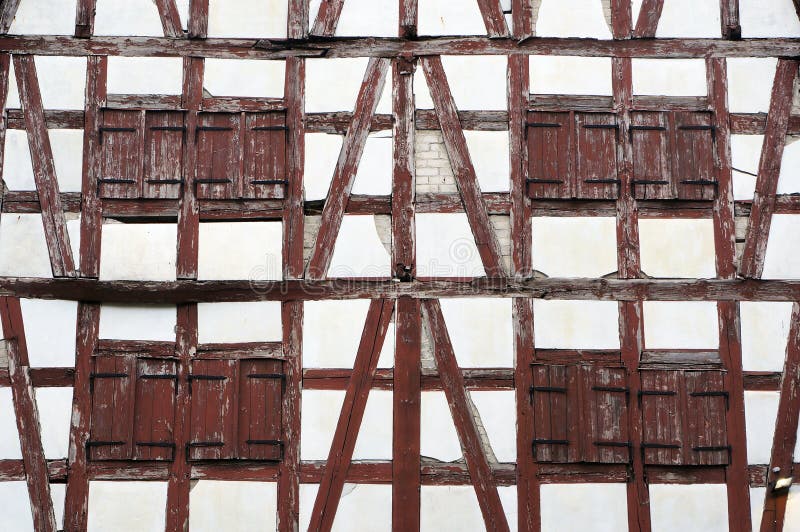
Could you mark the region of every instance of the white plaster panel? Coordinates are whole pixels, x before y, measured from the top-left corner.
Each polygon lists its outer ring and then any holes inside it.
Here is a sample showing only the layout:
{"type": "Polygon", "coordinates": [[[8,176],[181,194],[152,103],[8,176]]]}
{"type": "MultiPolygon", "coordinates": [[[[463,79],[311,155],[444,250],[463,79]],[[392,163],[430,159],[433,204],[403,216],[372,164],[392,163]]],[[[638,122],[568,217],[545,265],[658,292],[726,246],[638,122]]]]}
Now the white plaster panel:
{"type": "Polygon", "coordinates": [[[3,502],[3,508],[2,525],[5,530],[16,532],[34,532],[33,521],[31,510],[31,506],[27,488],[27,483],[24,481],[8,481],[6,482],[0,482],[0,498],[3,502]]]}
{"type": "Polygon", "coordinates": [[[478,277],[486,275],[465,213],[417,213],[415,217],[417,246],[417,272],[419,277],[478,277]]]}
{"type": "Polygon", "coordinates": [[[432,458],[447,462],[455,461],[462,458],[462,452],[450,409],[444,391],[422,391],[421,396],[421,416],[420,439],[420,450],[421,456],[432,458]]]}
{"type": "Polygon", "coordinates": [[[711,219],[639,219],[641,268],[643,272],[652,277],[665,277],[710,278],[716,276],[713,223],[711,219]]]}
{"type": "Polygon", "coordinates": [[[728,102],[730,112],[746,112],[751,113],[768,111],[770,101],[772,84],[774,79],[777,62],[777,58],[748,58],[730,58],[726,59],[728,83],[728,102]]]}
{"type": "Polygon", "coordinates": [[[340,414],[346,391],[340,390],[302,390],[301,440],[300,451],[302,460],[327,460],[332,440],[340,414]]]}
{"type": "Polygon", "coordinates": [[[741,338],[742,346],[742,363],[744,371],[783,371],[786,350],[792,306],[792,302],[759,302],[741,301],[740,306],[741,338]]]}
{"type": "Polygon", "coordinates": [[[800,22],[791,0],[740,0],[739,5],[742,37],[795,37],[800,36],[800,22]]]}
{"type": "Polygon", "coordinates": [[[482,192],[501,192],[509,190],[510,177],[509,162],[509,133],[505,131],[469,131],[464,132],[471,160],[475,169],[479,185],[482,192]]]}
{"type": "Polygon", "coordinates": [[[75,359],[77,305],[76,301],[34,299],[21,299],[20,301],[26,336],[28,354],[31,367],[63,367],[74,366],[75,359]]]}
{"type": "Polygon", "coordinates": [[[227,530],[272,531],[276,529],[277,519],[277,482],[256,482],[199,480],[192,487],[190,493],[189,527],[194,532],[215,532],[227,530]]]}
{"type": "Polygon", "coordinates": [[[0,275],[26,277],[52,277],[52,273],[44,233],[41,216],[37,214],[14,214],[8,213],[0,217],[0,275]]]}
{"type": "Polygon", "coordinates": [[[751,518],[752,530],[760,530],[760,526],[762,518],[766,493],[766,487],[749,487],[750,496],[751,518]]]}
{"type": "Polygon", "coordinates": [[[176,337],[175,329],[176,321],[176,307],[165,305],[151,305],[103,304],[101,310],[99,328],[99,338],[106,339],[174,341],[176,337]]]}
{"type": "Polygon", "coordinates": [[[42,441],[45,457],[49,459],[67,458],[69,443],[69,436],[71,421],[73,387],[41,387],[34,390],[38,409],[42,441]]]}
{"type": "Polygon", "coordinates": [[[285,74],[285,61],[206,58],[203,81],[204,88],[214,96],[274,97],[282,98],[284,94],[285,74]]]}
{"type": "MultiPolygon", "coordinates": [[[[10,387],[2,387],[0,390],[0,459],[21,459],[22,457],[19,440],[19,435],[16,423],[16,418],[12,396],[12,392],[10,387]]],[[[0,482],[0,488],[7,483],[5,482],[0,482]]],[[[6,500],[1,497],[0,500],[6,500]]]]}
{"type": "MultiPolygon", "coordinates": [[[[506,86],[507,72],[507,57],[500,55],[492,56],[470,55],[462,56],[442,56],[441,60],[454,101],[458,110],[507,110],[507,90],[506,86]]],[[[424,73],[421,67],[415,72],[414,89],[417,108],[430,109],[434,108],[424,73]]]]}
{"type": "Polygon", "coordinates": [[[707,82],[705,64],[704,59],[649,59],[633,58],[632,63],[633,89],[634,94],[651,95],[684,96],[705,96],[707,92],[707,82]]]}
{"type": "Polygon", "coordinates": [[[769,279],[795,279],[800,278],[800,216],[788,214],[774,214],[772,218],[762,278],[769,279]]]}
{"type": "Polygon", "coordinates": [[[45,34],[64,35],[73,35],[75,30],[75,17],[77,0],[21,0],[16,15],[10,27],[9,34],[28,34],[41,35],[45,34]]]}
{"type": "Polygon", "coordinates": [[[747,455],[749,464],[766,464],[770,463],[771,450],[780,396],[780,392],[764,391],[744,391],[746,427],[747,455]]]}
{"type": "Polygon", "coordinates": [[[153,481],[91,481],[89,485],[88,530],[92,532],[137,532],[162,530],[165,526],[165,513],[167,494],[167,482],[153,481]]]}
{"type": "MultiPolygon", "coordinates": [[[[82,57],[52,56],[36,56],[34,60],[44,109],[83,109],[85,96],[86,66],[86,59],[82,57]]],[[[9,69],[9,87],[6,107],[11,108],[17,108],[21,107],[13,62],[9,69]]]]}
{"type": "MultiPolygon", "coordinates": [[[[360,88],[369,62],[368,58],[359,57],[355,58],[306,59],[306,87],[305,112],[353,111],[357,97],[360,88]]],[[[391,113],[391,74],[387,72],[386,80],[377,106],[376,113],[391,113]]]]}
{"type": "MultiPolygon", "coordinates": [[[[332,532],[375,532],[391,530],[391,518],[392,514],[391,503],[392,489],[390,485],[361,484],[345,483],[332,527],[332,532]]],[[[301,484],[299,494],[299,530],[308,530],[311,516],[319,486],[318,484],[301,484]]]]}
{"type": "Polygon", "coordinates": [[[533,268],[551,277],[601,277],[617,270],[616,219],[609,217],[533,217],[532,222],[532,252],[533,268]]]}
{"type": "MultiPolygon", "coordinates": [[[[380,195],[390,195],[392,190],[393,150],[392,134],[391,130],[370,133],[365,144],[351,192],[355,194],[380,195]]],[[[326,175],[328,186],[335,167],[336,160],[326,175]]]]}
{"type": "Polygon", "coordinates": [[[454,532],[471,531],[485,531],[484,522],[473,486],[431,486],[423,485],[420,489],[420,532],[439,532],[450,531],[454,532]]]}
{"type": "Polygon", "coordinates": [[[669,484],[650,484],[650,505],[652,528],[652,532],[670,532],[678,530],[689,532],[728,532],[727,497],[727,489],[725,484],[703,484],[691,485],[669,484]]]}
{"type": "Polygon", "coordinates": [[[647,349],[717,349],[719,345],[719,331],[717,307],[716,302],[694,301],[644,301],[643,306],[645,345],[647,349]]]}
{"type": "Polygon", "coordinates": [[[156,4],[151,0],[96,0],[94,35],[153,36],[163,37],[164,33],[156,4]]]}
{"type": "Polygon", "coordinates": [[[419,0],[418,15],[418,35],[486,35],[486,29],[476,0],[419,0]]]}
{"type": "Polygon", "coordinates": [[[761,151],[763,143],[764,135],[731,135],[731,147],[733,174],[734,200],[749,200],[753,198],[761,151]]]}
{"type": "Polygon", "coordinates": [[[182,59],[178,57],[133,57],[111,56],[108,59],[107,90],[109,94],[165,94],[179,95],[182,91],[182,79],[183,67],[182,59]]]}
{"type": "Polygon", "coordinates": [[[3,179],[9,190],[36,190],[29,145],[27,132],[24,130],[11,129],[6,131],[3,175],[3,179]]]}
{"type": "Polygon", "coordinates": [[[490,391],[480,391],[474,390],[468,392],[471,399],[478,411],[494,454],[499,462],[516,462],[516,405],[515,394],[514,390],[490,391]]]}
{"type": "Polygon", "coordinates": [[[601,2],[597,0],[542,0],[536,25],[536,35],[544,37],[584,37],[600,39],[611,39],[612,35],[604,16],[601,2]]]}
{"type": "Polygon", "coordinates": [[[216,222],[199,224],[198,279],[203,280],[245,279],[258,281],[282,279],[282,222],[216,222]]]}
{"type": "Polygon", "coordinates": [[[499,497],[509,526],[510,532],[517,532],[518,528],[518,511],[517,490],[517,486],[498,486],[497,488],[499,497]]]}
{"type": "Polygon", "coordinates": [[[303,183],[306,201],[325,199],[328,193],[333,174],[335,170],[343,142],[343,136],[339,135],[322,133],[305,133],[305,162],[303,183]]]}
{"type": "Polygon", "coordinates": [[[288,6],[287,0],[209,0],[208,37],[228,37],[237,38],[260,37],[285,38],[287,34],[288,6]]]}
{"type": "Polygon", "coordinates": [[[530,55],[529,60],[530,68],[529,73],[531,94],[565,94],[588,95],[612,95],[612,74],[610,57],[586,57],[572,56],[530,55]]]}
{"type": "Polygon", "coordinates": [[[234,302],[198,303],[198,343],[204,343],[263,342],[268,341],[282,341],[281,303],[272,301],[258,301],[254,302],[234,302]]]}
{"type": "Polygon", "coordinates": [[[566,530],[590,530],[594,532],[615,532],[627,529],[627,500],[625,484],[603,483],[601,484],[542,484],[540,493],[541,507],[542,532],[556,532],[566,530]]]}
{"type": "Polygon", "coordinates": [[[440,303],[458,364],[461,368],[484,367],[513,367],[513,337],[511,299],[503,298],[459,298],[457,299],[441,299],[440,303]]]}
{"type": "Polygon", "coordinates": [[[534,310],[535,343],[537,348],[574,349],[619,349],[619,341],[618,303],[613,301],[590,301],[546,300],[534,299],[534,310]]]}
{"type": "Polygon", "coordinates": [[[102,241],[99,276],[100,280],[176,280],[177,224],[127,224],[107,223],[102,225],[102,241]]]}
{"type": "Polygon", "coordinates": [[[384,278],[391,277],[390,255],[380,240],[375,223],[375,215],[344,215],[333,253],[327,275],[332,278],[345,277],[375,277],[384,278]]]}
{"type": "Polygon", "coordinates": [[[795,194],[800,193],[800,142],[798,142],[798,137],[788,137],[789,142],[785,145],[783,153],[777,190],[777,194],[795,194]]]}
{"type": "Polygon", "coordinates": [[[800,487],[796,484],[790,488],[787,501],[786,512],[784,516],[784,530],[800,530],[800,487]]]}
{"type": "MultiPolygon", "coordinates": [[[[60,192],[80,192],[81,188],[82,156],[83,130],[65,130],[49,129],[49,135],[60,192]]],[[[3,178],[9,190],[36,190],[27,132],[23,130],[12,130],[6,131],[3,178]]]]}
{"type": "MultiPolygon", "coordinates": [[[[718,0],[672,0],[664,3],[656,33],[656,37],[661,38],[717,38],[721,37],[720,8],[718,0]],[[690,12],[692,16],[687,16],[690,12]]],[[[642,0],[633,0],[632,11],[634,26],[638,18],[642,0]]]]}
{"type": "Polygon", "coordinates": [[[392,391],[386,390],[371,390],[369,393],[361,425],[354,448],[353,459],[358,460],[391,460],[392,456],[393,410],[393,398],[392,391]]]}
{"type": "MultiPolygon", "coordinates": [[[[364,36],[397,37],[399,13],[398,0],[348,0],[344,5],[335,31],[336,36],[364,36]]],[[[316,18],[321,0],[311,0],[309,11],[310,19],[310,25],[312,28],[316,18]]]]}
{"type": "Polygon", "coordinates": [[[59,529],[63,529],[64,514],[65,506],[66,484],[55,484],[51,483],[50,486],[51,497],[53,504],[56,523],[59,529]]]}
{"type": "Polygon", "coordinates": [[[176,0],[176,4],[180,19],[181,19],[182,28],[187,31],[188,27],[189,12],[191,0],[176,0]]]}

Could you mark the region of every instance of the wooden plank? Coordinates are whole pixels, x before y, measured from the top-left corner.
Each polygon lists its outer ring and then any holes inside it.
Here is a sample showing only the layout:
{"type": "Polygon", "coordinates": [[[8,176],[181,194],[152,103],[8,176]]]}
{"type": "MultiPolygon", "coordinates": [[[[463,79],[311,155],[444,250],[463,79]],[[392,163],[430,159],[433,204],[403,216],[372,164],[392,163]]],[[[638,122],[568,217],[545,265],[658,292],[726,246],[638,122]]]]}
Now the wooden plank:
{"type": "Polygon", "coordinates": [[[399,22],[398,35],[402,38],[409,38],[417,36],[418,13],[418,0],[399,0],[399,22]]]}
{"type": "Polygon", "coordinates": [[[791,479],[794,475],[793,454],[797,438],[798,423],[800,422],[800,303],[795,302],[792,311],[786,354],[781,382],[780,397],[767,480],[767,491],[764,503],[761,524],[761,532],[771,532],[784,530],[784,519],[789,491],[789,487],[777,488],[775,483],[782,479],[791,479]]]}
{"type": "Polygon", "coordinates": [[[206,39],[208,31],[209,0],[190,0],[188,30],[188,35],[190,39],[206,39]]]}
{"type": "Polygon", "coordinates": [[[509,32],[503,12],[500,4],[500,0],[476,0],[481,13],[487,33],[491,37],[505,37],[509,36],[509,32]]]}
{"type": "Polygon", "coordinates": [[[750,278],[760,278],[763,271],[771,221],[775,206],[775,199],[788,126],[788,121],[792,103],[792,86],[797,75],[799,62],[795,60],[779,59],[772,89],[770,105],[758,169],[754,195],[739,272],[742,276],[750,278]]]}
{"type": "Polygon", "coordinates": [[[509,531],[509,526],[497,490],[497,484],[492,474],[487,451],[480,436],[476,419],[480,418],[465,389],[465,384],[458,365],[438,300],[427,300],[422,303],[431,335],[433,353],[447,399],[470,476],[484,520],[487,530],[500,531],[509,531]]]}
{"type": "Polygon", "coordinates": [[[303,39],[307,37],[309,32],[309,0],[289,0],[288,7],[287,36],[291,39],[303,39]]]}
{"type": "Polygon", "coordinates": [[[721,26],[722,36],[726,39],[732,39],[737,40],[741,38],[741,31],[739,9],[739,0],[720,0],[721,26]]]}
{"type": "Polygon", "coordinates": [[[277,529],[281,532],[297,531],[299,524],[299,489],[301,422],[300,418],[302,375],[303,307],[303,303],[299,301],[290,301],[282,304],[283,343],[285,360],[283,365],[285,378],[282,412],[283,426],[283,458],[279,466],[278,487],[278,503],[277,529]]]}
{"type": "Polygon", "coordinates": [[[284,278],[299,278],[303,276],[303,254],[304,216],[303,187],[305,150],[304,139],[305,61],[299,58],[289,58],[286,63],[286,77],[285,88],[287,108],[286,121],[289,132],[288,139],[288,160],[287,177],[289,181],[283,206],[283,228],[284,278]]]}
{"type": "Polygon", "coordinates": [[[414,61],[401,58],[393,62],[393,160],[391,216],[392,228],[392,254],[393,276],[404,281],[412,280],[416,274],[415,245],[415,196],[414,113],[413,74],[416,66],[414,61]]]}
{"type": "Polygon", "coordinates": [[[0,34],[7,34],[14,19],[21,0],[3,0],[0,6],[0,34]]]}
{"type": "Polygon", "coordinates": [[[627,39],[630,37],[632,28],[632,15],[631,2],[624,0],[611,0],[610,6],[611,10],[612,28],[613,39],[627,39]]]}
{"type": "Polygon", "coordinates": [[[318,13],[311,31],[311,35],[319,36],[334,37],[338,23],[344,4],[344,0],[321,0],[318,13]]]}
{"type": "Polygon", "coordinates": [[[664,3],[664,0],[645,0],[641,3],[639,14],[633,34],[634,38],[654,38],[661,15],[664,3]]]}
{"type": "Polygon", "coordinates": [[[344,214],[344,210],[352,188],[369,131],[369,124],[378,104],[390,63],[387,59],[370,59],[356,102],[355,114],[342,146],[322,214],[320,229],[315,241],[306,272],[306,279],[321,279],[325,277],[331,260],[335,244],[344,214]]]}
{"type": "Polygon", "coordinates": [[[179,38],[184,36],[180,17],[175,0],[155,0],[165,37],[172,38],[179,38]]]}
{"type": "Polygon", "coordinates": [[[21,104],[26,111],[25,118],[35,182],[42,210],[42,221],[49,254],[52,272],[55,277],[76,276],[75,267],[63,210],[60,199],[57,178],[49,136],[45,122],[43,108],[33,56],[14,56],[14,67],[21,104]]]}
{"type": "Polygon", "coordinates": [[[393,378],[393,415],[392,488],[392,528],[396,531],[418,531],[420,526],[420,464],[421,396],[421,310],[419,301],[408,298],[400,298],[397,302],[395,360],[393,378]]]}
{"type": "Polygon", "coordinates": [[[394,308],[394,302],[390,300],[373,300],[368,311],[351,378],[346,393],[326,464],[312,512],[309,530],[320,531],[331,531],[354,449],[379,357],[394,308]]]}
{"type": "Polygon", "coordinates": [[[48,477],[48,471],[43,449],[37,404],[31,379],[26,340],[19,298],[0,298],[0,316],[2,320],[3,336],[7,341],[8,370],[21,449],[34,527],[36,531],[56,532],[58,528],[55,518],[48,477]]]}
{"type": "Polygon", "coordinates": [[[480,189],[474,167],[471,160],[462,128],[458,118],[457,111],[440,57],[425,57],[420,60],[428,85],[437,115],[442,126],[442,133],[445,145],[474,238],[476,246],[481,257],[487,277],[505,277],[500,246],[491,224],[486,206],[482,199],[480,189]]]}
{"type": "Polygon", "coordinates": [[[88,38],[92,37],[94,30],[96,0],[77,0],[76,11],[75,33],[75,37],[80,38],[88,38]]]}

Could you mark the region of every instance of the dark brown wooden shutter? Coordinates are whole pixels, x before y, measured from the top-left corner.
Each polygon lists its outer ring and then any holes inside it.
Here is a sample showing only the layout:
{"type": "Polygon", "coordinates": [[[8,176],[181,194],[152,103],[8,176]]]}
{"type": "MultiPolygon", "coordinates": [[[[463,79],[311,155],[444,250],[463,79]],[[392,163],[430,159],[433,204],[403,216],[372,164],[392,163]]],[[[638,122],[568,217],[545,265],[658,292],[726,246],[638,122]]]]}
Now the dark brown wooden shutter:
{"type": "Polygon", "coordinates": [[[101,149],[101,175],[98,182],[100,198],[138,198],[141,192],[142,176],[141,140],[142,116],[142,111],[114,110],[103,110],[102,115],[102,120],[99,132],[99,138],[101,149]]]}
{"type": "Polygon", "coordinates": [[[673,174],[677,184],[677,194],[679,199],[696,200],[713,200],[716,194],[716,179],[714,148],[714,131],[711,112],[675,112],[675,136],[673,174]]]}
{"type": "Polygon", "coordinates": [[[134,397],[134,359],[130,356],[100,356],[93,358],[94,370],[91,375],[92,399],[90,439],[87,444],[89,458],[93,460],[122,460],[131,458],[132,448],[133,409],[134,397]]]}
{"type": "Polygon", "coordinates": [[[282,391],[283,383],[282,364],[279,360],[260,359],[240,360],[238,407],[239,411],[238,432],[238,457],[242,459],[267,460],[280,460],[282,456],[281,427],[282,411],[282,391]]]}
{"type": "Polygon", "coordinates": [[[143,198],[159,198],[174,199],[180,196],[180,186],[183,181],[184,169],[184,144],[185,134],[184,113],[173,111],[147,111],[145,119],[145,132],[143,198]]]}
{"type": "Polygon", "coordinates": [[[229,459],[235,456],[235,437],[234,433],[235,411],[234,397],[236,385],[235,378],[235,360],[196,360],[191,363],[190,384],[191,404],[190,438],[188,444],[188,457],[192,460],[219,459],[229,459]]]}
{"type": "Polygon", "coordinates": [[[640,395],[643,430],[642,444],[644,464],[673,465],[680,465],[682,461],[682,444],[683,440],[682,421],[682,405],[680,373],[676,371],[647,370],[641,372],[641,386],[640,395]]]}
{"type": "Polygon", "coordinates": [[[685,371],[687,401],[688,446],[686,463],[693,465],[724,465],[729,463],[730,457],[727,436],[726,416],[728,405],[728,393],[725,389],[723,373],[718,371],[685,371]]]}
{"type": "Polygon", "coordinates": [[[669,141],[669,118],[667,112],[632,112],[629,139],[632,144],[633,160],[633,194],[638,199],[667,199],[675,197],[675,189],[671,179],[671,171],[669,141]]]}
{"type": "Polygon", "coordinates": [[[620,367],[583,366],[584,396],[584,407],[583,418],[586,429],[581,431],[586,437],[584,448],[584,461],[596,463],[628,463],[630,459],[630,443],[628,435],[628,392],[626,370],[620,367]]]}
{"type": "Polygon", "coordinates": [[[564,463],[578,461],[579,457],[578,411],[577,382],[578,375],[575,366],[532,364],[533,382],[531,390],[531,397],[533,409],[534,431],[533,450],[535,460],[542,462],[564,463]]]}
{"type": "Polygon", "coordinates": [[[583,199],[614,199],[618,198],[619,181],[617,173],[617,159],[618,127],[615,114],[609,113],[575,113],[576,157],[575,169],[576,191],[575,197],[583,199]]]}
{"type": "Polygon", "coordinates": [[[570,173],[571,134],[570,113],[566,112],[544,112],[532,111],[527,114],[528,179],[527,184],[528,195],[532,198],[569,198],[571,193],[569,179],[570,173]]]}
{"type": "Polygon", "coordinates": [[[286,156],[286,116],[284,112],[247,113],[244,146],[244,176],[242,194],[243,198],[283,198],[285,194],[285,187],[287,183],[286,156]]]}
{"type": "Polygon", "coordinates": [[[137,362],[133,458],[143,460],[171,460],[174,455],[175,442],[173,433],[174,427],[176,386],[177,381],[176,364],[174,360],[140,358],[137,362]]]}
{"type": "Polygon", "coordinates": [[[197,166],[196,177],[197,197],[201,199],[229,199],[238,197],[238,193],[241,173],[240,138],[240,114],[228,113],[200,113],[198,117],[197,136],[197,166]]]}

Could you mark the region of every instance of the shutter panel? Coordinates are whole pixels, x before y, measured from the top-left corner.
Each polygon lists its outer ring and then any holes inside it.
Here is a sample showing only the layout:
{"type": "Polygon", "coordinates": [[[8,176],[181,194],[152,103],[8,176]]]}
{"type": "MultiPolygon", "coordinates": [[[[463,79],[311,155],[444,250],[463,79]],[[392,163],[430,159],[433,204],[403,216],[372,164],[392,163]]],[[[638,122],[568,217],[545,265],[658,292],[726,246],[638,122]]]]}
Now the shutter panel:
{"type": "Polygon", "coordinates": [[[139,198],[141,191],[141,131],[142,111],[104,110],[102,114],[102,120],[99,132],[99,138],[101,149],[101,174],[98,184],[100,197],[121,199],[126,198],[139,198]]]}
{"type": "Polygon", "coordinates": [[[173,433],[174,426],[176,386],[177,378],[175,361],[162,359],[150,359],[145,358],[137,360],[136,394],[134,432],[134,459],[147,460],[173,460],[175,443],[173,433]]]}
{"type": "Polygon", "coordinates": [[[530,198],[570,198],[570,186],[569,182],[570,170],[570,113],[562,112],[544,112],[532,111],[527,113],[527,123],[526,127],[528,154],[528,173],[527,190],[530,198]]]}
{"type": "Polygon", "coordinates": [[[576,197],[583,199],[616,199],[618,195],[619,181],[617,173],[617,151],[618,129],[615,115],[611,113],[575,113],[576,132],[576,161],[575,165],[576,197]]]}
{"type": "Polygon", "coordinates": [[[235,453],[234,436],[234,423],[235,360],[196,360],[191,363],[190,385],[191,406],[190,439],[188,445],[188,456],[190,460],[219,459],[233,458],[235,453]]]}
{"type": "Polygon", "coordinates": [[[241,173],[240,140],[240,115],[232,113],[200,113],[198,117],[197,134],[197,160],[196,183],[197,197],[201,199],[230,199],[238,197],[238,191],[241,173]]]}
{"type": "Polygon", "coordinates": [[[690,200],[713,200],[716,194],[716,178],[714,150],[714,131],[711,112],[675,112],[675,157],[673,170],[677,186],[678,198],[690,200]]]}
{"type": "Polygon", "coordinates": [[[134,378],[134,358],[129,356],[100,356],[93,358],[94,370],[91,375],[92,401],[90,438],[87,444],[89,458],[93,460],[122,460],[131,458],[132,444],[132,430],[134,378]]]}
{"type": "Polygon", "coordinates": [[[680,373],[676,371],[647,370],[640,372],[641,378],[641,388],[640,395],[643,433],[642,446],[645,464],[666,465],[682,465],[682,410],[680,373]]]}
{"type": "Polygon", "coordinates": [[[722,372],[714,371],[686,371],[684,375],[686,380],[688,428],[689,435],[688,442],[687,464],[696,465],[725,465],[729,463],[730,456],[727,438],[726,416],[728,404],[728,395],[724,388],[724,377],[722,372]]]}
{"type": "Polygon", "coordinates": [[[584,389],[585,405],[584,415],[585,429],[584,461],[599,463],[628,463],[630,459],[630,443],[628,435],[628,392],[626,372],[622,367],[601,367],[583,366],[585,385],[584,389]]]}
{"type": "Polygon", "coordinates": [[[183,181],[184,169],[184,142],[185,134],[184,113],[171,111],[147,111],[145,117],[145,133],[143,198],[154,198],[177,199],[180,194],[180,185],[183,181]]]}
{"type": "Polygon", "coordinates": [[[286,175],[286,139],[287,133],[285,112],[264,113],[250,113],[246,115],[246,128],[244,146],[244,165],[245,173],[243,183],[242,196],[246,198],[281,198],[285,197],[286,175]]]}
{"type": "Polygon", "coordinates": [[[638,199],[667,199],[675,197],[675,191],[671,179],[671,167],[669,159],[669,125],[668,114],[664,112],[631,112],[630,140],[632,144],[633,164],[634,196],[638,199]]]}
{"type": "Polygon", "coordinates": [[[578,412],[577,397],[577,368],[573,366],[534,364],[532,368],[533,376],[533,385],[531,391],[533,408],[534,430],[533,452],[535,460],[542,462],[553,462],[557,463],[576,462],[579,458],[578,412]]]}
{"type": "Polygon", "coordinates": [[[238,434],[238,450],[239,458],[261,460],[280,460],[282,456],[281,427],[282,411],[282,390],[283,384],[282,363],[277,360],[263,359],[241,360],[239,376],[240,382],[238,404],[239,413],[238,434]]]}

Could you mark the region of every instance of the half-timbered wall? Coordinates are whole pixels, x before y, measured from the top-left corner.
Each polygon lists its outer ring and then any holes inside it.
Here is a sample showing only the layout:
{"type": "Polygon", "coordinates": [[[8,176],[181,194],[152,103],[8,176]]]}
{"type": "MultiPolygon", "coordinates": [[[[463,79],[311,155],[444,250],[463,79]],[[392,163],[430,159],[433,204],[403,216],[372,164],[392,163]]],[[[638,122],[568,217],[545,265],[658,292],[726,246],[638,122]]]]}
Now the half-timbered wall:
{"type": "Polygon", "coordinates": [[[800,413],[800,142],[800,3],[788,0],[4,0],[0,2],[0,319],[0,529],[13,531],[394,530],[786,531],[800,529],[800,500],[794,483],[800,413]]]}

